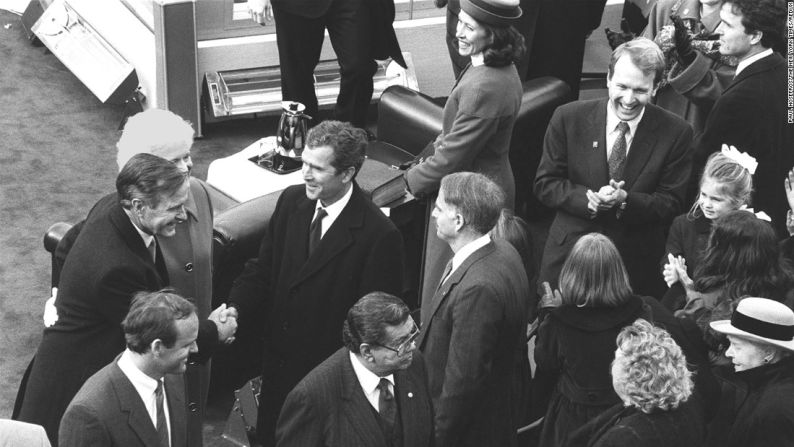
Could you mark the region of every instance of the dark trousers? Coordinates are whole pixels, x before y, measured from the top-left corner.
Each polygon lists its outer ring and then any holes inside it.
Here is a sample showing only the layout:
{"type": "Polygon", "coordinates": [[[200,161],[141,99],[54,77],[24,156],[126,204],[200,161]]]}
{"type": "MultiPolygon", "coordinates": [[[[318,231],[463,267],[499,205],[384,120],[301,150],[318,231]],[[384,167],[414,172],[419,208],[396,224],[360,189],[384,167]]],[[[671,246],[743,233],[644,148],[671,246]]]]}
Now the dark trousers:
{"type": "Polygon", "coordinates": [[[277,4],[273,4],[280,64],[283,100],[302,102],[306,107],[306,113],[317,119],[318,103],[314,87],[314,70],[320,58],[325,29],[327,29],[340,66],[340,89],[335,109],[335,119],[349,122],[358,127],[365,127],[368,107],[373,93],[373,77],[377,66],[371,55],[371,36],[369,19],[369,0],[334,0],[324,14],[316,18],[308,18],[282,11],[277,4]]]}

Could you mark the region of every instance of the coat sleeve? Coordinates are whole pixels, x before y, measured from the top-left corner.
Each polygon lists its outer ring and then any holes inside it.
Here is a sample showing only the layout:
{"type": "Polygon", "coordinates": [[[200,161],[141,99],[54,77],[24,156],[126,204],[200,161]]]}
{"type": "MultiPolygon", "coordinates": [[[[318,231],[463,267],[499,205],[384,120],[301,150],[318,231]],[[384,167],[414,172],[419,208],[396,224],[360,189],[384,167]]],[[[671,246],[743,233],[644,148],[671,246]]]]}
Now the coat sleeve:
{"type": "Polygon", "coordinates": [[[678,73],[673,76],[668,76],[668,81],[675,91],[706,110],[710,109],[719,98],[726,87],[732,82],[735,72],[735,67],[714,60],[698,51],[695,60],[683,70],[679,72],[675,67],[670,73],[678,73]]]}
{"type": "MultiPolygon", "coordinates": [[[[655,190],[651,193],[632,191],[628,192],[626,207],[621,216],[621,220],[628,224],[670,223],[681,211],[692,167],[691,150],[693,132],[690,125],[686,124],[679,127],[677,134],[671,142],[672,146],[661,170],[655,190]]],[[[668,132],[674,130],[669,128],[668,132]]]]}
{"type": "Polygon", "coordinates": [[[555,328],[549,315],[540,325],[535,343],[534,357],[536,365],[536,371],[531,385],[533,400],[534,401],[531,414],[533,420],[543,417],[549,404],[552,392],[556,386],[557,381],[559,377],[561,366],[560,360],[557,354],[556,343],[556,339],[553,328],[555,328]]]}
{"type": "Polygon", "coordinates": [[[109,434],[106,429],[92,409],[81,405],[73,405],[68,408],[61,421],[58,436],[58,444],[62,447],[94,447],[107,446],[111,445],[111,440],[109,434]]]}
{"type": "Polygon", "coordinates": [[[451,310],[452,330],[442,389],[435,412],[435,447],[450,447],[461,445],[462,441],[459,437],[465,427],[469,422],[484,389],[484,384],[493,367],[494,354],[497,350],[496,343],[502,321],[502,308],[497,297],[498,292],[492,285],[479,283],[470,286],[458,292],[459,299],[451,310]]]}
{"type": "Polygon", "coordinates": [[[569,179],[569,168],[567,131],[565,117],[558,108],[554,113],[546,132],[543,144],[543,153],[537,171],[534,189],[536,197],[545,205],[551,208],[563,210],[569,214],[582,218],[590,218],[587,206],[588,202],[586,194],[587,188],[583,185],[577,184],[569,179]]]}
{"type": "MultiPolygon", "coordinates": [[[[435,192],[439,187],[441,179],[448,174],[465,170],[470,166],[477,155],[483,151],[485,145],[498,130],[500,119],[497,113],[498,107],[493,103],[494,99],[478,89],[470,93],[466,92],[459,96],[460,103],[451,127],[448,132],[441,134],[434,142],[434,154],[406,172],[405,179],[410,192],[415,195],[429,194],[435,192]]],[[[463,84],[458,88],[465,88],[463,84]]]]}
{"type": "Polygon", "coordinates": [[[324,421],[316,412],[317,405],[312,402],[304,386],[300,383],[287,397],[278,419],[275,436],[277,447],[322,447],[324,421]]]}

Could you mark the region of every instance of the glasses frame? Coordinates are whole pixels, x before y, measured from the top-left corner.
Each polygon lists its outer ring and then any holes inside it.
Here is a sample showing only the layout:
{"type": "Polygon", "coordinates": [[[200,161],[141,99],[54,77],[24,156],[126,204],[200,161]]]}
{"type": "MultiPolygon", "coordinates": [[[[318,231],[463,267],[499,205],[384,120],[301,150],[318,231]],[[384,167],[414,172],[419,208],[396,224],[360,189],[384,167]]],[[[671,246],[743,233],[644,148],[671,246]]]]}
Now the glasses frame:
{"type": "Polygon", "coordinates": [[[372,344],[386,349],[396,353],[399,356],[404,356],[408,351],[409,347],[413,345],[418,337],[420,332],[419,327],[414,323],[413,327],[406,340],[401,343],[400,345],[395,348],[381,344],[377,343],[372,343],[372,344]]]}

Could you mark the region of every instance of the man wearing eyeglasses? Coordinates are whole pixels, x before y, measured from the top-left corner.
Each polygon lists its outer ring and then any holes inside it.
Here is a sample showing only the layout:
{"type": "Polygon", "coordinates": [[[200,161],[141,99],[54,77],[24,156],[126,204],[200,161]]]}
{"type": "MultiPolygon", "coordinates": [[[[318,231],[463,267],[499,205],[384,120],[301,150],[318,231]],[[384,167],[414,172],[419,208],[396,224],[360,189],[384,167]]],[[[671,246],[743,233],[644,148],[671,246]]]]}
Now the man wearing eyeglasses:
{"type": "Polygon", "coordinates": [[[344,346],[312,371],[290,392],[282,409],[276,429],[276,445],[280,447],[342,446],[391,447],[424,447],[432,444],[432,414],[424,363],[415,345],[419,331],[409,313],[408,307],[397,297],[381,292],[372,292],[360,299],[349,311],[343,326],[344,346]]]}

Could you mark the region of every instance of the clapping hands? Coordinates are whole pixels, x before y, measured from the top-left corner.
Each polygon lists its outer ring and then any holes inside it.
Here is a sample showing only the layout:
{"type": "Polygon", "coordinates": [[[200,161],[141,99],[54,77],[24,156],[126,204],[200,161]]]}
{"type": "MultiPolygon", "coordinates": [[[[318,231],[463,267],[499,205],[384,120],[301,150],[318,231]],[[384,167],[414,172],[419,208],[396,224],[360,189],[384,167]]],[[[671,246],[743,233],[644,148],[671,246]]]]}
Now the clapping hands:
{"type": "Polygon", "coordinates": [[[668,263],[663,266],[663,277],[666,284],[670,287],[677,282],[680,282],[685,289],[690,290],[693,288],[693,282],[688,273],[685,259],[681,256],[674,256],[670,253],[668,253],[668,263]]]}
{"type": "Polygon", "coordinates": [[[544,281],[542,284],[543,290],[544,292],[538,304],[538,308],[547,308],[558,307],[562,305],[562,297],[560,291],[556,290],[552,291],[549,282],[544,281]]]}
{"type": "Polygon", "coordinates": [[[594,192],[588,189],[586,193],[588,201],[588,208],[591,218],[595,218],[598,212],[608,210],[626,201],[627,193],[623,188],[625,181],[620,181],[610,180],[610,183],[600,188],[598,192],[594,192]]]}

